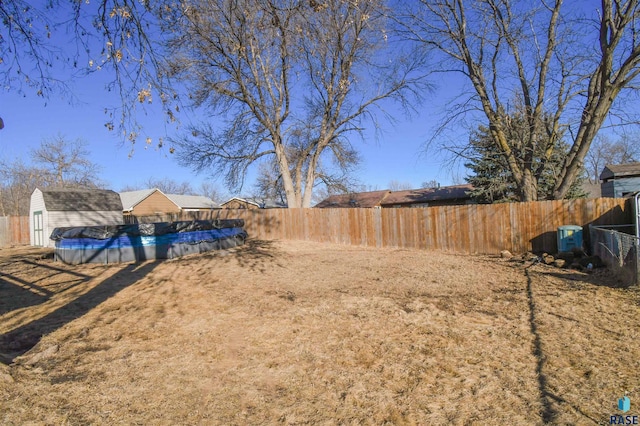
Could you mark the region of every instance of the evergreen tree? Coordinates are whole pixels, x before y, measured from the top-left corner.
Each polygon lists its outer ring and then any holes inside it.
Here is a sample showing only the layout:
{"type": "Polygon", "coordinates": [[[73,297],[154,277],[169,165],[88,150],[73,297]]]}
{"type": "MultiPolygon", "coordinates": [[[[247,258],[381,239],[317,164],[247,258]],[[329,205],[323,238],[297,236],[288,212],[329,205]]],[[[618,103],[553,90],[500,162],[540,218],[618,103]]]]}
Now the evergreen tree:
{"type": "MultiPolygon", "coordinates": [[[[464,165],[474,173],[464,180],[473,185],[472,197],[479,203],[510,202],[519,200],[517,183],[510,171],[506,156],[499,150],[491,137],[489,128],[485,126],[479,126],[478,130],[473,133],[470,138],[469,150],[466,156],[468,160],[464,165]]],[[[529,127],[520,114],[511,114],[505,126],[509,142],[515,149],[515,154],[519,161],[524,162],[531,158],[534,181],[538,200],[553,199],[553,190],[560,176],[564,160],[569,150],[568,144],[561,140],[553,144],[544,139],[549,133],[540,133],[539,140],[533,147],[534,151],[532,154],[526,151],[530,148],[521,142],[531,140],[529,133],[529,127]],[[544,152],[551,145],[553,146],[550,155],[544,152]]],[[[578,198],[586,195],[580,187],[585,178],[583,172],[568,192],[566,198],[578,198]]]]}

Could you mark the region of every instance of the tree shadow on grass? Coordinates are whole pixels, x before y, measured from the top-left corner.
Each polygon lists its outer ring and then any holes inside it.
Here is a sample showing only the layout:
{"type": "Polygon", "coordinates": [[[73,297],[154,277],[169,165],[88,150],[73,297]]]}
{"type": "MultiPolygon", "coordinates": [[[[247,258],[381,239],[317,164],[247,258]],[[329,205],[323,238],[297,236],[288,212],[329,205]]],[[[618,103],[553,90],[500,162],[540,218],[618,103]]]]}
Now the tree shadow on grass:
{"type": "Polygon", "coordinates": [[[12,311],[38,305],[47,301],[52,296],[51,292],[44,288],[33,284],[14,275],[0,272],[0,316],[12,311]]]}
{"type": "Polygon", "coordinates": [[[19,309],[41,304],[53,297],[58,291],[52,291],[40,282],[45,279],[51,283],[52,277],[57,277],[56,287],[63,286],[65,291],[92,279],[92,276],[80,273],[41,262],[36,262],[29,259],[20,259],[12,263],[4,263],[6,272],[0,271],[0,316],[19,309]],[[17,271],[11,271],[12,265],[18,265],[17,271]]]}
{"type": "Polygon", "coordinates": [[[267,265],[274,264],[278,266],[283,267],[280,261],[283,254],[281,250],[276,247],[276,242],[272,240],[251,239],[247,239],[244,245],[224,250],[215,250],[182,258],[171,260],[183,263],[199,262],[203,260],[210,260],[228,263],[232,261],[236,262],[240,268],[244,268],[259,272],[265,272],[267,265]]]}
{"type": "MultiPolygon", "coordinates": [[[[544,352],[541,335],[537,325],[539,309],[536,304],[536,300],[533,289],[533,274],[558,276],[565,279],[567,278],[567,274],[555,272],[536,270],[534,273],[530,268],[536,263],[533,263],[525,268],[525,275],[527,279],[527,296],[529,311],[529,317],[530,331],[534,338],[533,345],[533,354],[536,360],[536,373],[540,398],[540,402],[542,406],[542,419],[545,424],[554,423],[558,417],[558,413],[554,405],[565,405],[569,406],[596,425],[599,421],[566,400],[552,392],[548,383],[548,379],[545,370],[545,362],[546,356],[544,352]]],[[[550,311],[549,314],[556,316],[565,320],[576,321],[573,319],[550,311]]]]}
{"type": "Polygon", "coordinates": [[[123,289],[135,283],[153,270],[161,261],[157,260],[152,262],[132,264],[128,264],[119,271],[69,303],[42,317],[18,327],[0,336],[0,363],[10,364],[17,358],[30,350],[46,335],[53,332],[85,314],[123,289]]]}
{"type": "Polygon", "coordinates": [[[639,288],[627,277],[622,277],[609,268],[604,267],[596,268],[589,272],[583,272],[576,270],[565,269],[561,270],[549,267],[548,269],[541,271],[536,271],[536,273],[553,277],[559,278],[568,283],[568,287],[571,288],[571,283],[579,284],[579,286],[573,286],[581,288],[583,284],[587,284],[602,287],[607,287],[617,289],[630,289],[639,288]]]}

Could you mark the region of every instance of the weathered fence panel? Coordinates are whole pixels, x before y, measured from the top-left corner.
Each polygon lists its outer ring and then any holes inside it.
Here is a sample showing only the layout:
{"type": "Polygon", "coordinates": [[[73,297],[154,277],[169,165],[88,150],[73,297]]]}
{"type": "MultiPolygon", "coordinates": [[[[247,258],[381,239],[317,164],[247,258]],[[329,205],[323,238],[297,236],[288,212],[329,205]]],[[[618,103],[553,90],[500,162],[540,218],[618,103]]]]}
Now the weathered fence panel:
{"type": "Polygon", "coordinates": [[[30,240],[29,229],[29,218],[25,216],[9,216],[5,217],[0,217],[0,247],[12,245],[25,244],[29,244],[30,240]]]}
{"type": "MultiPolygon", "coordinates": [[[[601,198],[484,205],[449,206],[420,208],[360,209],[278,209],[214,210],[207,212],[191,212],[180,214],[160,215],[126,219],[128,223],[143,223],[176,220],[238,218],[244,219],[246,232],[252,237],[261,239],[304,240],[376,247],[400,247],[430,249],[461,253],[495,254],[505,249],[515,253],[528,251],[553,253],[557,250],[556,243],[557,227],[564,225],[578,225],[584,228],[583,236],[587,244],[589,237],[587,225],[610,225],[632,223],[632,203],[624,199],[601,198]]],[[[22,242],[28,243],[28,220],[24,218],[22,242]]],[[[0,245],[2,240],[0,223],[0,245]]]]}
{"type": "Polygon", "coordinates": [[[588,244],[588,225],[631,223],[632,218],[631,203],[623,199],[602,198],[485,205],[448,206],[421,208],[360,209],[301,209],[225,210],[138,219],[144,221],[230,218],[241,218],[245,220],[245,228],[252,237],[264,239],[291,239],[379,247],[401,247],[430,249],[462,253],[475,253],[494,254],[506,249],[516,253],[528,251],[543,252],[556,252],[557,227],[570,224],[582,226],[584,238],[588,244]]]}

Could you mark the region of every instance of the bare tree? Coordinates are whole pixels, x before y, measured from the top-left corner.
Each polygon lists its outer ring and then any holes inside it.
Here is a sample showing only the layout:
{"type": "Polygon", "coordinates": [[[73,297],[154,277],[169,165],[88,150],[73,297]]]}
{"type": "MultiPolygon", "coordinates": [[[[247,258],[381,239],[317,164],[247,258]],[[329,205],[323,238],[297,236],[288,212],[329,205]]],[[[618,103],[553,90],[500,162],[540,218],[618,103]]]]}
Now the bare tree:
{"type": "Polygon", "coordinates": [[[640,50],[637,31],[640,12],[637,0],[616,1],[603,0],[596,16],[582,16],[579,8],[563,5],[563,0],[535,3],[513,0],[420,0],[403,22],[405,36],[443,55],[442,71],[462,73],[472,87],[472,94],[458,104],[454,117],[466,114],[472,107],[480,111],[487,121],[492,140],[503,156],[517,185],[518,197],[522,201],[536,200],[538,175],[532,170],[534,152],[543,152],[538,161],[549,161],[562,131],[562,123],[568,123],[568,133],[571,137],[570,148],[553,191],[553,198],[564,198],[580,173],[591,142],[608,117],[614,102],[624,89],[630,89],[639,72],[640,50]],[[516,112],[524,114],[530,128],[528,140],[523,141],[524,161],[520,161],[505,132],[509,116],[516,112]],[[508,103],[516,100],[517,110],[508,103]],[[544,141],[545,146],[538,146],[539,141],[544,141]],[[543,119],[548,113],[550,120],[543,119]]]}
{"type": "Polygon", "coordinates": [[[196,191],[192,187],[190,183],[186,181],[179,182],[170,178],[150,178],[146,180],[144,184],[146,188],[157,188],[166,194],[191,195],[197,195],[196,191]]]}
{"type": "Polygon", "coordinates": [[[156,188],[166,194],[191,195],[198,195],[197,191],[194,190],[189,181],[179,182],[173,179],[166,177],[162,178],[150,177],[143,182],[136,184],[129,184],[120,189],[122,192],[156,188]]]}
{"type": "Polygon", "coordinates": [[[438,188],[440,187],[440,183],[435,179],[433,179],[431,180],[422,182],[421,184],[421,188],[425,188],[427,189],[434,188],[438,188]]]}
{"type": "Polygon", "coordinates": [[[286,196],[285,194],[281,175],[275,162],[262,162],[258,168],[258,174],[254,186],[254,192],[253,197],[255,198],[269,200],[276,200],[280,202],[286,202],[286,196]]]}
{"type": "Polygon", "coordinates": [[[419,56],[396,61],[379,53],[390,48],[385,32],[382,1],[357,2],[340,0],[328,0],[321,3],[292,0],[266,1],[249,0],[229,1],[220,0],[211,2],[193,1],[163,17],[175,34],[169,46],[171,60],[171,77],[180,79],[188,84],[196,107],[207,107],[214,116],[224,118],[224,128],[209,122],[189,125],[189,133],[177,141],[179,158],[196,170],[213,169],[224,173],[229,187],[240,186],[247,170],[257,159],[274,157],[289,207],[309,207],[323,156],[347,162],[352,150],[346,134],[362,129],[362,121],[372,113],[372,108],[384,99],[406,100],[414,83],[420,81],[411,74],[418,64],[419,56]]]}
{"type": "Polygon", "coordinates": [[[392,191],[396,191],[407,190],[412,189],[412,184],[409,182],[404,182],[396,180],[391,180],[388,184],[388,189],[392,191]]]}
{"type": "MultiPolygon", "coordinates": [[[[22,91],[24,86],[31,88],[40,96],[45,96],[53,89],[64,85],[64,81],[54,75],[55,71],[59,71],[60,66],[71,58],[63,48],[63,44],[51,43],[51,36],[58,36],[59,22],[55,18],[57,2],[47,3],[41,7],[32,5],[27,2],[18,0],[8,0],[0,2],[0,79],[5,87],[10,87],[15,90],[22,91]]],[[[75,14],[74,8],[69,1],[71,17],[75,14]]]]}
{"type": "Polygon", "coordinates": [[[31,194],[37,187],[43,189],[54,187],[87,187],[92,188],[105,186],[98,176],[98,167],[87,158],[88,152],[85,147],[86,143],[80,140],[69,141],[58,135],[58,137],[43,141],[39,147],[32,151],[31,157],[34,164],[29,164],[19,159],[12,161],[6,161],[0,160],[0,215],[28,215],[30,198],[31,194]]]}
{"type": "MultiPolygon", "coordinates": [[[[118,92],[122,101],[120,105],[112,106],[105,105],[106,128],[119,131],[123,138],[133,143],[139,138],[142,128],[135,117],[139,107],[144,109],[152,99],[152,90],[164,96],[156,96],[165,108],[171,88],[160,72],[163,55],[162,32],[158,31],[158,15],[152,7],[160,9],[168,6],[165,2],[142,2],[135,0],[98,0],[94,2],[70,0],[51,0],[44,2],[36,2],[20,0],[2,0],[0,4],[0,82],[4,87],[26,94],[30,91],[45,99],[54,93],[61,93],[70,100],[74,99],[73,80],[94,72],[107,71],[111,79],[106,88],[118,92]]],[[[169,120],[173,119],[173,110],[165,109],[169,120]]],[[[158,144],[162,146],[162,139],[158,139],[158,144]]]]}
{"type": "MultiPolygon", "coordinates": [[[[56,82],[53,67],[64,64],[73,71],[88,72],[110,69],[113,81],[108,88],[119,93],[122,99],[120,107],[104,109],[108,114],[106,128],[116,130],[133,144],[142,136],[148,144],[153,140],[137,122],[135,113],[153,103],[163,110],[169,121],[176,121],[184,102],[216,118],[186,126],[188,136],[173,139],[182,160],[198,170],[210,168],[225,175],[229,186],[240,187],[246,172],[253,162],[265,156],[273,157],[282,175],[282,184],[290,206],[309,206],[313,188],[323,179],[318,172],[321,166],[336,163],[348,168],[354,152],[347,135],[362,130],[365,123],[385,114],[380,102],[390,98],[408,107],[408,96],[422,94],[421,79],[414,73],[421,61],[421,56],[404,52],[402,44],[393,43],[387,33],[384,0],[364,2],[341,0],[310,2],[303,0],[184,0],[180,2],[141,2],[133,0],[99,0],[89,5],[69,0],[54,0],[41,6],[27,5],[19,0],[9,0],[0,4],[0,15],[4,16],[0,44],[0,73],[11,87],[12,72],[18,72],[29,81],[38,81],[37,91],[44,96],[56,82]],[[49,36],[63,33],[76,45],[50,43],[49,36]],[[26,74],[26,60],[36,70],[34,76],[26,74]],[[176,81],[189,90],[177,91],[171,84],[176,81]],[[26,46],[29,55],[16,54],[26,46]]],[[[160,147],[165,144],[161,136],[157,141],[160,147]]]]}
{"type": "Polygon", "coordinates": [[[220,203],[229,198],[228,194],[224,193],[219,187],[218,185],[213,182],[209,181],[203,181],[200,186],[197,192],[199,196],[200,195],[207,197],[215,202],[220,203]]]}
{"type": "Polygon", "coordinates": [[[18,216],[23,215],[28,215],[31,194],[38,185],[42,187],[47,186],[42,177],[46,178],[46,171],[27,165],[22,160],[17,160],[10,162],[5,162],[0,160],[0,216],[14,215],[18,216]]]}
{"type": "Polygon", "coordinates": [[[619,139],[613,140],[607,136],[598,135],[595,139],[589,152],[586,157],[586,166],[589,182],[594,183],[599,183],[599,177],[603,169],[606,165],[617,164],[622,164],[640,161],[640,145],[637,141],[637,137],[624,134],[619,139]]]}
{"type": "Polygon", "coordinates": [[[80,139],[72,140],[68,140],[63,136],[60,135],[43,141],[37,149],[32,150],[31,155],[32,159],[36,164],[40,165],[45,172],[44,177],[47,181],[48,186],[69,187],[81,186],[82,187],[94,187],[102,185],[98,177],[99,167],[88,158],[89,154],[87,147],[87,142],[80,139]]]}

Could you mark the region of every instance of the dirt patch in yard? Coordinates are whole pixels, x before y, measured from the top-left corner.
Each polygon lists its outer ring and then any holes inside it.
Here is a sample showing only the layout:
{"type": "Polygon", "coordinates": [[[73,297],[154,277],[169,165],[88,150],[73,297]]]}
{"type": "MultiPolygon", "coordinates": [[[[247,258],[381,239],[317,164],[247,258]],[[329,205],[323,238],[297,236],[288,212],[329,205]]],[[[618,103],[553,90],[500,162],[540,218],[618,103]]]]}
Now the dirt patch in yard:
{"type": "Polygon", "coordinates": [[[47,258],[46,251],[24,248],[0,250],[0,424],[381,424],[601,424],[617,413],[616,402],[625,392],[633,402],[630,414],[640,414],[635,402],[640,401],[640,296],[637,289],[617,288],[606,271],[588,274],[490,257],[452,255],[430,251],[365,248],[303,242],[252,241],[244,247],[166,261],[116,265],[64,265],[47,258]]]}

